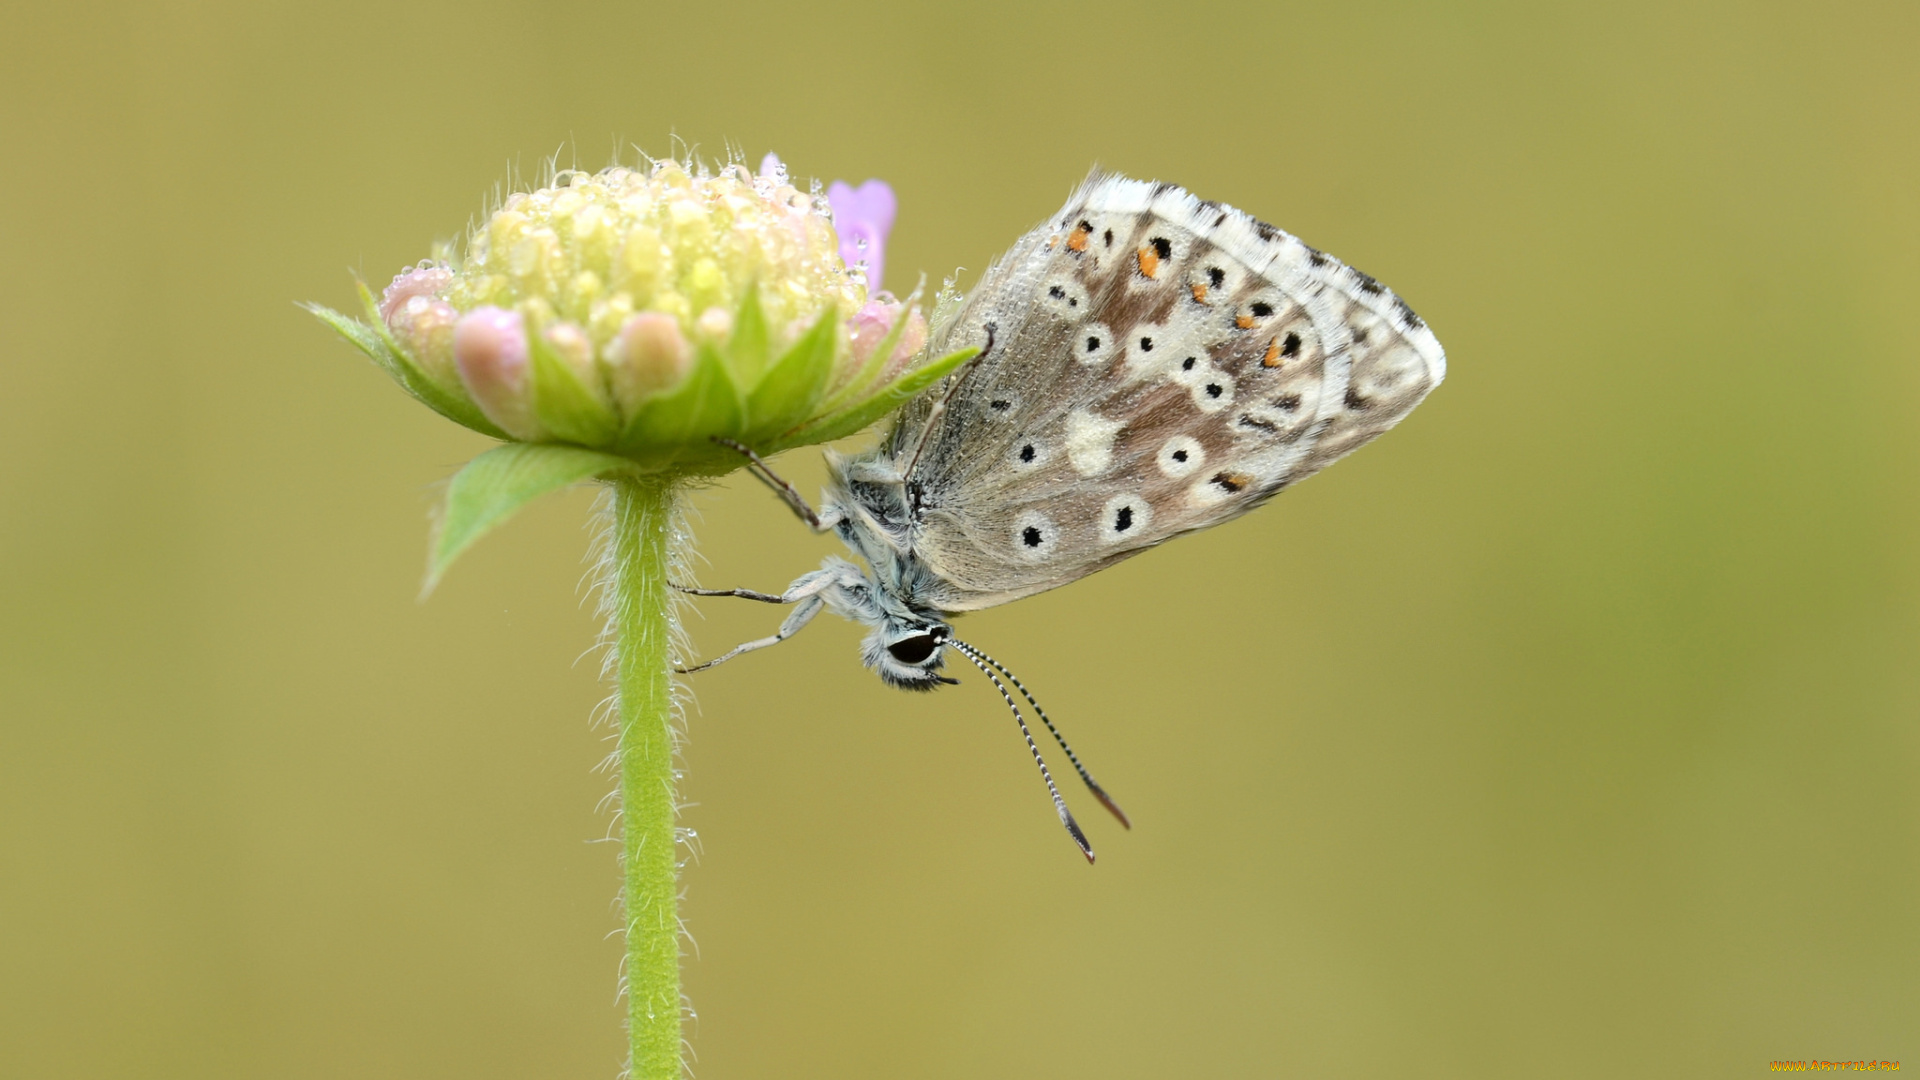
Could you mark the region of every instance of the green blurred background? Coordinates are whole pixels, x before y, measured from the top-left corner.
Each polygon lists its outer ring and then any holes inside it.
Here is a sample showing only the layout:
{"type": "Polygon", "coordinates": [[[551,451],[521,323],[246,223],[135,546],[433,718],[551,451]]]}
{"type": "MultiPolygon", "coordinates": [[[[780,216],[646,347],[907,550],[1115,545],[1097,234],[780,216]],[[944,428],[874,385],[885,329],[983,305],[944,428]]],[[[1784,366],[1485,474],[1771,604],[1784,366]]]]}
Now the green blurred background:
{"type": "MultiPolygon", "coordinates": [[[[889,179],[901,198],[889,283],[980,266],[1057,204],[1094,161],[1238,205],[1375,274],[1411,300],[1449,349],[1453,377],[1399,431],[1258,513],[1056,592],[966,619],[965,632],[1033,685],[1138,824],[1125,835],[1071,790],[1102,857],[1090,870],[1061,834],[1003,705],[981,680],[925,698],[888,691],[856,663],[857,629],[830,619],[788,645],[699,678],[685,790],[704,853],[686,878],[699,1077],[1740,1076],[1783,1058],[1920,1060],[1920,544],[1920,375],[1912,330],[1920,288],[1920,9],[1911,4],[1309,5],[724,6],[206,3],[23,5],[0,47],[0,966],[0,1077],[612,1077],[621,1062],[611,827],[584,585],[589,491],[547,500],[476,549],[427,603],[417,602],[434,485],[487,444],[412,402],[293,302],[351,303],[351,269],[377,283],[463,229],[498,183],[559,161],[597,169],[621,147],[778,150],[802,176],[889,179]]],[[[778,587],[834,549],[740,478],[697,498],[706,584],[778,587]]],[[[770,629],[772,612],[711,601],[691,632],[707,654],[770,629]]],[[[782,466],[811,493],[823,473],[806,450],[782,466]]]]}

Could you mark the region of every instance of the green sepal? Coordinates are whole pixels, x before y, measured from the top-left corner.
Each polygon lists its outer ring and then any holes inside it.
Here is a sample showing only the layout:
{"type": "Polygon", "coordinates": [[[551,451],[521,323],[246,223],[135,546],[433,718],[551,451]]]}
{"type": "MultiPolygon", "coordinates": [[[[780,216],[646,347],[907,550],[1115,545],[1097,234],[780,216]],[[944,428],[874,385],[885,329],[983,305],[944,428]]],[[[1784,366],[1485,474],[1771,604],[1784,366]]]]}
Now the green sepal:
{"type": "Polygon", "coordinates": [[[562,359],[539,332],[529,332],[527,336],[531,366],[534,411],[540,422],[558,440],[592,446],[607,444],[620,428],[619,420],[612,407],[562,359]]]}
{"type": "Polygon", "coordinates": [[[632,470],[632,463],[613,455],[579,447],[548,444],[510,443],[487,451],[466,464],[449,482],[430,551],[426,590],[430,592],[453,561],[477,540],[536,497],[591,477],[632,470]]]}
{"type": "Polygon", "coordinates": [[[758,284],[749,284],[734,316],[731,330],[723,347],[722,355],[728,366],[734,385],[744,391],[750,391],[759,384],[769,365],[770,337],[759,295],[758,284]]]}
{"type": "Polygon", "coordinates": [[[827,442],[856,433],[907,402],[978,355],[979,348],[969,347],[929,362],[910,371],[878,394],[847,409],[828,415],[757,448],[764,455],[805,444],[827,442]]]}
{"type": "Polygon", "coordinates": [[[467,399],[442,387],[422,370],[391,335],[379,317],[378,304],[364,282],[357,282],[357,288],[368,317],[365,323],[320,305],[311,303],[300,305],[364,353],[413,397],[450,420],[495,438],[510,439],[509,435],[490,421],[467,399]]]}
{"type": "Polygon", "coordinates": [[[634,459],[642,468],[652,471],[695,462],[725,463],[727,472],[739,462],[738,456],[710,442],[713,435],[736,437],[742,427],[746,408],[722,358],[711,345],[699,345],[691,372],[678,386],[647,399],[628,421],[616,445],[618,452],[634,459]]]}
{"type": "Polygon", "coordinates": [[[809,330],[801,336],[773,366],[748,397],[746,411],[749,433],[746,440],[751,443],[783,432],[807,419],[822,396],[836,359],[839,319],[838,311],[830,306],[809,330]]]}

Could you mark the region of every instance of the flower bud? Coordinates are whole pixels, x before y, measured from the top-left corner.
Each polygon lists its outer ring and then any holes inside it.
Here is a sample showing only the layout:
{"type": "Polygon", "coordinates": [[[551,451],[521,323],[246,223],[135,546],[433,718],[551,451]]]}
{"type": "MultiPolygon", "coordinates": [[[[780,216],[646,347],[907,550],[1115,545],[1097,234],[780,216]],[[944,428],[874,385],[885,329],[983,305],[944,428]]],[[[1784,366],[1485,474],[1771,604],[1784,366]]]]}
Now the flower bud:
{"type": "Polygon", "coordinates": [[[548,326],[542,332],[542,337],[547,346],[588,387],[598,387],[601,381],[594,359],[594,345],[584,329],[572,322],[559,322],[548,326]]]}
{"type": "Polygon", "coordinates": [[[851,321],[851,344],[855,367],[863,366],[894,330],[897,322],[903,317],[907,320],[882,368],[881,379],[888,381],[900,373],[925,346],[928,335],[927,323],[917,306],[911,308],[883,293],[881,297],[864,305],[851,321]]]}
{"type": "Polygon", "coordinates": [[[691,368],[692,350],[676,319],[662,312],[643,312],[625,319],[607,352],[607,375],[616,402],[625,415],[631,415],[644,400],[681,382],[691,368]]]}
{"type": "Polygon", "coordinates": [[[706,340],[717,343],[724,342],[730,334],[733,326],[733,317],[731,312],[716,306],[707,309],[701,313],[696,325],[701,336],[706,340]]]}
{"type": "Polygon", "coordinates": [[[875,292],[896,202],[886,183],[835,184],[829,196],[798,191],[778,158],[769,157],[757,175],[737,163],[712,171],[697,162],[662,160],[641,168],[557,172],[542,189],[511,194],[453,251],[404,271],[376,298],[362,286],[364,323],[316,306],[316,313],[436,412],[476,430],[518,441],[564,443],[620,456],[640,470],[687,476],[722,474],[740,465],[730,441],[769,451],[834,439],[860,429],[964,360],[960,354],[923,364],[928,322],[915,305],[875,292]]]}
{"type": "Polygon", "coordinates": [[[399,309],[415,296],[438,297],[452,280],[452,271],[426,261],[397,275],[383,292],[379,308],[380,317],[390,323],[399,309]]]}
{"type": "Polygon", "coordinates": [[[386,319],[389,330],[427,376],[440,386],[451,389],[461,385],[453,357],[453,333],[460,313],[445,301],[424,294],[406,297],[386,319]]]}
{"type": "Polygon", "coordinates": [[[492,306],[482,306],[460,318],[453,332],[453,351],[460,378],[470,397],[486,417],[513,437],[535,442],[545,435],[533,412],[527,342],[522,314],[492,306]]]}

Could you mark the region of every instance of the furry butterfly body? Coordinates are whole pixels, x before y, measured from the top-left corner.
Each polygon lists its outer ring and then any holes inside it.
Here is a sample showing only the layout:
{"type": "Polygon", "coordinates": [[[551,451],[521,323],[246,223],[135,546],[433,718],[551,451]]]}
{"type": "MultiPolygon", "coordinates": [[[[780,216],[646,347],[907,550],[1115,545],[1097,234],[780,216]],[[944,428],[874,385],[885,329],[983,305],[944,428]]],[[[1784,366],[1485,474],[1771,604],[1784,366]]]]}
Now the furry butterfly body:
{"type": "MultiPolygon", "coordinates": [[[[976,346],[977,358],[908,404],[873,451],[833,461],[828,497],[818,515],[755,458],[756,466],[816,528],[834,530],[868,568],[835,558],[778,595],[728,592],[797,606],[777,635],[741,646],[711,663],[782,640],[826,608],[870,626],[863,658],[886,682],[907,689],[933,689],[950,647],[990,678],[1019,715],[1007,670],[953,636],[947,619],[1065,584],[1174,537],[1234,518],[1383,433],[1411,411],[1444,377],[1445,354],[1424,321],[1376,280],[1231,207],[1199,199],[1179,188],[1096,173],[1047,221],[1021,238],[931,330],[934,355],[976,346]]],[[[1083,850],[1092,853],[1055,791],[1056,807],[1083,850]]],[[[1082,768],[1088,786],[1118,813],[1082,768]]]]}

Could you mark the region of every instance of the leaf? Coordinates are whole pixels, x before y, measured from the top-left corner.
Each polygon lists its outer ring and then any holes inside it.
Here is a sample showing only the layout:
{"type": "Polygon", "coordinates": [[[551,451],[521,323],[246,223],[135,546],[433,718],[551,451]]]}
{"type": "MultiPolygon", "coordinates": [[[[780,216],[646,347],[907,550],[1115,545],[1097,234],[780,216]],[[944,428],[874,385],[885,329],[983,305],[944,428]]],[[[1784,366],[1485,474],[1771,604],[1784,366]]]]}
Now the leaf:
{"type": "Polygon", "coordinates": [[[579,374],[560,357],[540,333],[528,333],[534,411],[541,423],[559,440],[589,445],[604,445],[619,429],[619,421],[610,404],[583,381],[579,374]]]}
{"type": "Polygon", "coordinates": [[[750,283],[734,316],[733,325],[723,349],[735,386],[748,390],[757,386],[769,365],[770,338],[757,286],[750,283]]]}
{"type": "Polygon", "coordinates": [[[538,496],[595,476],[631,469],[633,464],[613,455],[577,447],[548,444],[511,443],[489,450],[468,463],[449,483],[430,553],[426,591],[431,591],[451,563],[478,539],[538,496]]]}
{"type": "Polygon", "coordinates": [[[801,336],[752,391],[748,399],[746,413],[751,435],[749,442],[785,431],[809,416],[823,393],[836,359],[838,316],[837,309],[829,307],[809,330],[801,336]]]}
{"type": "Polygon", "coordinates": [[[511,437],[491,422],[465,397],[443,388],[418,367],[386,329],[379,317],[377,303],[363,281],[356,284],[370,321],[362,322],[317,304],[309,303],[301,305],[367,355],[409,394],[446,418],[487,435],[504,440],[511,437]]]}
{"type": "Polygon", "coordinates": [[[355,281],[368,324],[384,345],[391,358],[392,368],[404,389],[436,411],[458,423],[496,438],[507,439],[512,438],[491,421],[462,393],[450,391],[426,374],[392,335],[380,315],[378,303],[364,281],[355,281]]]}
{"type": "Polygon", "coordinates": [[[885,416],[975,357],[980,350],[970,347],[929,362],[909,372],[875,396],[795,430],[769,444],[761,453],[769,454],[803,444],[828,442],[855,433],[885,416]]]}
{"type": "Polygon", "coordinates": [[[865,362],[850,381],[827,402],[827,412],[837,410],[848,402],[857,400],[879,374],[897,346],[909,322],[919,293],[917,289],[901,306],[899,314],[880,343],[872,351],[865,362]]]}
{"type": "Polygon", "coordinates": [[[619,451],[657,469],[687,458],[717,457],[709,436],[722,435],[736,438],[740,436],[745,407],[722,359],[709,344],[697,348],[692,371],[678,387],[647,399],[629,421],[616,444],[619,451]]]}

